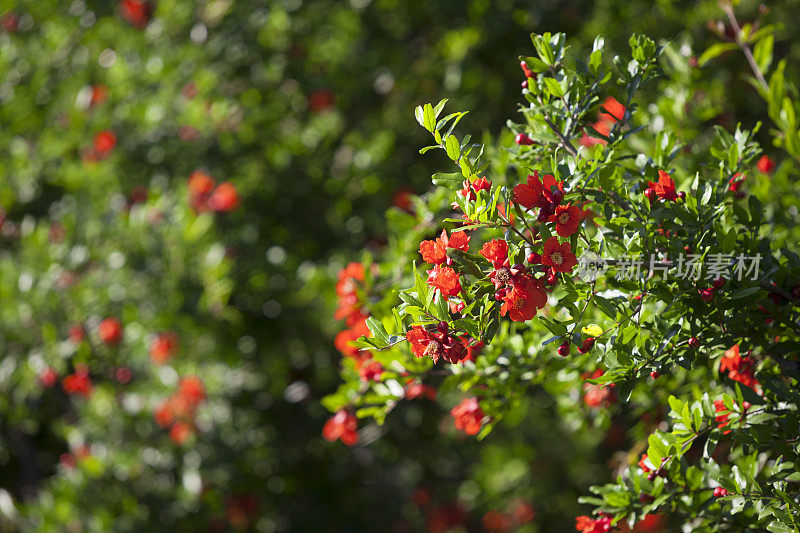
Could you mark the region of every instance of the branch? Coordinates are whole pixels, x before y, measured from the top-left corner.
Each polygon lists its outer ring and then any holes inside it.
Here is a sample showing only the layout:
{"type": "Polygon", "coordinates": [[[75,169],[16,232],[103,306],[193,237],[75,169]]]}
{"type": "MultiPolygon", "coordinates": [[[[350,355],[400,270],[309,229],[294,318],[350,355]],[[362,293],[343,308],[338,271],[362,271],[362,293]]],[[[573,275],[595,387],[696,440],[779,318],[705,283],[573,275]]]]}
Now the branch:
{"type": "Polygon", "coordinates": [[[546,123],[556,135],[559,139],[561,143],[568,152],[575,157],[577,157],[578,153],[574,146],[570,142],[553,123],[545,114],[544,119],[546,123]]]}
{"type": "Polygon", "coordinates": [[[769,92],[769,86],[761,70],[756,62],[748,44],[741,40],[741,29],[736,18],[731,5],[727,1],[720,2],[722,8],[725,12],[734,31],[735,41],[744,54],[756,78],[764,91],[769,92]]]}

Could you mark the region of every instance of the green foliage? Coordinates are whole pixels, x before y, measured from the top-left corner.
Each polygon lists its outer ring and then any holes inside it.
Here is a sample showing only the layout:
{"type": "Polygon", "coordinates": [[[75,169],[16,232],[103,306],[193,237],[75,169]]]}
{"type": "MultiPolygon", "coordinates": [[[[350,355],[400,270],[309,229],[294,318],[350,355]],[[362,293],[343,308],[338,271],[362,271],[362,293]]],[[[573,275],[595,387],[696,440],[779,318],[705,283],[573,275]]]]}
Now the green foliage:
{"type": "MultiPolygon", "coordinates": [[[[422,380],[444,375],[439,388],[479,399],[483,428],[476,438],[500,444],[489,433],[499,429],[514,404],[541,393],[552,399],[536,411],[546,418],[554,406],[605,408],[594,415],[596,425],[607,409],[630,422],[628,434],[635,435],[629,462],[620,464],[615,482],[590,488],[595,496],[580,499],[618,522],[625,519],[631,527],[652,513],[700,530],[796,530],[799,493],[791,481],[800,453],[797,447],[798,397],[797,349],[800,328],[800,264],[794,222],[778,212],[782,203],[797,205],[796,186],[781,188],[781,198],[748,194],[741,188],[763,151],[756,138],[761,123],[754,123],[751,130],[696,122],[687,128],[688,117],[671,114],[676,94],[697,90],[702,82],[688,84],[674,46],[634,34],[627,53],[611,56],[603,38],[596,38],[593,49],[584,56],[572,56],[563,34],[532,35],[536,56],[523,58],[530,74],[523,92],[522,123],[508,122],[509,133],[473,145],[469,135],[441,134],[437,120],[445,101],[417,107],[417,121],[435,137],[425,152],[441,148],[462,174],[433,174],[433,185],[448,190],[431,197],[427,205],[438,222],[432,224],[436,235],[443,226],[452,239],[458,231],[471,235],[470,248],[448,249],[446,265],[435,266],[426,283],[414,245],[420,233],[402,233],[402,250],[389,252],[384,271],[393,273],[391,285],[399,290],[399,301],[393,295],[368,308],[379,317],[393,307],[402,321],[396,334],[406,333],[414,353],[404,343],[365,344],[381,349],[380,360],[385,365],[408,369],[415,361],[427,361],[422,380]],[[608,271],[588,280],[541,259],[550,254],[544,242],[560,238],[569,255],[606,258],[608,271]],[[487,345],[477,358],[451,361],[453,339],[479,339],[487,345]],[[550,293],[536,318],[506,316],[506,307],[525,306],[531,294],[550,293]],[[554,206],[577,206],[593,213],[570,231],[554,206]],[[637,415],[660,406],[669,407],[669,420],[654,429],[637,415]],[[439,269],[453,268],[461,285],[455,296],[437,280],[439,269]],[[508,243],[499,263],[486,252],[489,241],[501,239],[508,243]],[[626,257],[636,256],[643,274],[624,276],[626,257]],[[534,201],[524,199],[532,183],[539,188],[534,201]],[[637,453],[645,452],[649,463],[639,467],[637,453]],[[699,131],[695,137],[678,136],[676,132],[699,131]],[[483,173],[492,185],[477,187],[483,173]],[[570,345],[581,347],[577,355],[569,355],[570,345]],[[684,260],[697,259],[696,272],[684,260]],[[447,212],[451,200],[458,217],[447,212]],[[715,494],[715,487],[724,487],[726,495],[715,494]]],[[[739,50],[751,58],[750,45],[757,46],[754,65],[757,87],[777,128],[770,130],[775,146],[785,149],[784,173],[797,177],[793,110],[799,100],[785,88],[783,59],[777,65],[768,88],[757,86],[772,61],[774,27],[743,27],[732,43],[711,46],[697,64],[708,65],[726,51],[739,50]]],[[[369,385],[335,406],[336,409],[358,408],[381,382],[369,385]]],[[[570,416],[561,425],[575,437],[588,429],[592,416],[575,425],[570,416]]],[[[763,180],[773,172],[763,158],[757,164],[763,180]]],[[[430,260],[433,240],[419,247],[424,259],[430,260]]],[[[722,6],[736,28],[735,14],[722,6]]]]}

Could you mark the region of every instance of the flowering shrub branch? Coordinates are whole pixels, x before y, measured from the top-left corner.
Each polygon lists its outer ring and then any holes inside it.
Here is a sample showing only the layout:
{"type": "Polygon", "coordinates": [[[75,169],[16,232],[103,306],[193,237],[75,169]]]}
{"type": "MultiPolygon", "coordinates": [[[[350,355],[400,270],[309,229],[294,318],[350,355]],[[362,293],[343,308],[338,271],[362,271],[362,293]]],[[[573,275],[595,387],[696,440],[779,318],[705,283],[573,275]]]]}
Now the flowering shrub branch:
{"type": "MultiPolygon", "coordinates": [[[[373,312],[346,346],[345,383],[324,402],[344,430],[325,432],[353,444],[356,419],[373,418],[380,424],[400,401],[425,394],[449,404],[456,429],[483,439],[502,418],[511,404],[534,387],[544,389],[564,406],[584,403],[588,418],[636,409],[636,404],[668,404],[669,420],[648,429],[629,465],[622,465],[615,483],[593,487],[583,502],[595,507],[593,515],[577,517],[579,531],[607,531],[626,518],[631,526],[653,513],[669,513],[698,529],[755,528],[789,532],[799,526],[795,465],[798,460],[797,330],[800,313],[800,262],[793,242],[778,248],[770,237],[782,231],[781,222],[742,186],[761,152],[753,130],[716,128],[708,139],[682,139],[654,122],[666,120],[640,98],[650,83],[672,84],[665,48],[642,36],[632,36],[628,56],[608,58],[603,38],[598,38],[586,59],[571,58],[564,35],[533,35],[535,56],[523,58],[522,123],[511,123],[499,142],[473,143],[470,135],[458,136],[454,130],[466,113],[442,115],[447,101],[417,107],[415,116],[436,142],[420,151],[443,150],[459,171],[433,174],[434,191],[416,206],[440,223],[431,234],[426,223],[397,234],[386,264],[394,274],[395,294],[375,293],[363,274],[372,268],[380,279],[384,266],[358,267],[357,309],[373,312]],[[683,155],[687,143],[706,145],[698,160],[683,155]],[[362,370],[369,365],[380,365],[381,374],[362,370]]],[[[756,55],[765,64],[763,45],[756,55]]]]}

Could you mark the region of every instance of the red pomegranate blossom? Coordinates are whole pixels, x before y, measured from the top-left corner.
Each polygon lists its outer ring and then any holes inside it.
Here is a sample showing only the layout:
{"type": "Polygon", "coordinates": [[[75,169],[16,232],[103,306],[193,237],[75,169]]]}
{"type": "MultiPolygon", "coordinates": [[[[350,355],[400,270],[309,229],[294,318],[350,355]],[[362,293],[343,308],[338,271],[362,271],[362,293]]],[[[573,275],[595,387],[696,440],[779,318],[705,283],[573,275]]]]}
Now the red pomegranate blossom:
{"type": "Polygon", "coordinates": [[[542,258],[542,264],[549,266],[555,271],[569,274],[577,263],[577,259],[575,254],[571,253],[570,243],[566,242],[559,244],[557,237],[553,236],[548,239],[544,244],[542,258]]]}
{"type": "Polygon", "coordinates": [[[121,17],[134,27],[138,29],[144,29],[150,21],[154,10],[153,5],[149,0],[121,0],[118,5],[119,12],[121,17]]]}
{"type": "Polygon", "coordinates": [[[334,105],[335,100],[334,95],[331,91],[323,89],[313,92],[308,98],[308,105],[310,110],[314,113],[319,113],[326,110],[331,109],[334,105]]]}
{"type": "Polygon", "coordinates": [[[442,264],[447,260],[446,249],[451,248],[464,251],[468,251],[470,238],[464,231],[453,232],[449,238],[446,231],[442,230],[441,236],[434,240],[425,240],[420,243],[419,251],[425,261],[432,264],[442,264]]]}
{"type": "Polygon", "coordinates": [[[766,155],[762,155],[758,161],[756,166],[759,171],[764,174],[770,174],[775,167],[774,161],[766,155]]]}
{"type": "Polygon", "coordinates": [[[117,138],[114,132],[110,130],[105,130],[96,134],[94,138],[94,145],[95,155],[100,159],[107,157],[117,144],[117,138]]]}
{"type": "Polygon", "coordinates": [[[436,399],[437,391],[433,386],[421,383],[417,381],[412,381],[406,385],[405,390],[404,398],[409,400],[419,398],[425,398],[432,401],[436,399]]]}
{"type": "Polygon", "coordinates": [[[101,341],[108,346],[114,346],[120,343],[123,337],[123,328],[121,322],[115,318],[106,318],[99,323],[98,330],[98,335],[101,341]]]}
{"type": "Polygon", "coordinates": [[[454,419],[455,428],[469,435],[475,435],[480,431],[485,414],[481,408],[476,397],[464,398],[461,403],[451,410],[451,415],[454,419]]]}
{"type": "Polygon", "coordinates": [[[354,415],[345,410],[339,410],[334,416],[327,421],[323,429],[323,437],[330,442],[336,441],[338,439],[348,446],[352,446],[357,443],[358,439],[357,428],[357,420],[354,415]]]}
{"type": "Polygon", "coordinates": [[[659,177],[658,182],[648,182],[648,186],[654,189],[658,197],[662,199],[662,200],[673,201],[678,199],[678,195],[676,191],[675,184],[669,174],[662,170],[658,170],[659,177]]]}
{"type": "Polygon", "coordinates": [[[74,373],[64,378],[62,382],[62,386],[65,392],[69,394],[77,394],[85,398],[89,398],[93,392],[93,386],[88,369],[85,365],[81,365],[76,368],[74,373]]]}
{"type": "Polygon", "coordinates": [[[484,244],[479,252],[482,256],[492,263],[493,267],[497,269],[508,265],[509,261],[508,256],[508,251],[509,249],[507,241],[500,239],[494,239],[484,244]]]}
{"type": "Polygon", "coordinates": [[[722,372],[728,370],[728,377],[733,380],[741,383],[757,392],[760,386],[754,375],[755,371],[755,363],[750,356],[741,357],[739,351],[739,345],[734,345],[724,353],[719,369],[722,372]]]}
{"type": "Polygon", "coordinates": [[[543,191],[543,186],[542,182],[539,178],[538,171],[534,171],[534,174],[527,177],[527,182],[516,185],[513,190],[513,202],[527,209],[535,207],[540,201],[543,191]]]}
{"type": "Polygon", "coordinates": [[[422,326],[418,325],[407,331],[406,336],[407,341],[410,343],[412,351],[417,357],[430,357],[435,364],[441,358],[450,363],[455,364],[465,359],[469,353],[467,348],[462,340],[446,332],[438,331],[430,332],[422,326]]]}
{"type": "Polygon", "coordinates": [[[371,359],[360,363],[358,368],[360,377],[363,382],[368,382],[372,381],[376,382],[380,382],[384,369],[381,363],[373,359],[371,359]]]}
{"type": "Polygon", "coordinates": [[[576,232],[579,227],[581,219],[581,212],[580,207],[567,205],[565,206],[557,205],[555,213],[549,220],[556,223],[556,233],[562,237],[568,237],[576,232]]]}
{"type": "Polygon", "coordinates": [[[523,322],[532,319],[536,314],[538,309],[543,308],[547,301],[547,296],[539,280],[533,278],[527,274],[520,273],[512,276],[510,284],[510,289],[506,291],[503,300],[500,311],[501,316],[507,316],[514,321],[523,322]]]}
{"type": "Polygon", "coordinates": [[[452,268],[436,264],[433,269],[429,271],[428,275],[427,284],[441,291],[443,297],[447,297],[456,296],[460,294],[462,290],[459,274],[452,268]]]}
{"type": "Polygon", "coordinates": [[[234,185],[230,182],[223,182],[214,190],[209,199],[208,205],[213,210],[219,212],[228,212],[237,208],[241,202],[237,191],[234,185]]]}
{"type": "Polygon", "coordinates": [[[178,345],[178,340],[177,335],[172,332],[165,332],[157,335],[151,343],[149,353],[152,362],[158,365],[165,364],[176,350],[178,345]]]}
{"type": "Polygon", "coordinates": [[[47,367],[39,374],[39,378],[41,383],[43,387],[49,388],[56,384],[58,376],[55,370],[51,367],[47,367]]]}
{"type": "MultiPolygon", "coordinates": [[[[600,384],[584,383],[584,403],[591,408],[607,407],[617,402],[617,395],[614,383],[600,384]]],[[[596,369],[587,379],[595,379],[601,376],[606,372],[602,369],[596,369]]]]}
{"type": "Polygon", "coordinates": [[[580,516],[576,517],[576,531],[583,533],[605,533],[611,531],[611,527],[612,517],[607,515],[602,515],[596,518],[592,518],[588,516],[580,516]]]}

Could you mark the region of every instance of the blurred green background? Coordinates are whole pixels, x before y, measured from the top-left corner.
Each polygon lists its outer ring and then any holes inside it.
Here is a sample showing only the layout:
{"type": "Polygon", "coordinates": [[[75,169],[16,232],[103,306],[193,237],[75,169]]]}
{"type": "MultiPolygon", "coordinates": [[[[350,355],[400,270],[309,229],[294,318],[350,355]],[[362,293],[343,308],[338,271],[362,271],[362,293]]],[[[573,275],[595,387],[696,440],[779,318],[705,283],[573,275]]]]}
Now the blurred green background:
{"type": "MultiPolygon", "coordinates": [[[[386,209],[407,209],[409,194],[425,194],[442,156],[419,156],[427,136],[412,118],[414,105],[450,97],[450,109],[469,109],[469,131],[495,137],[516,113],[522,76],[518,56],[531,54],[530,32],[566,32],[576,50],[585,49],[602,32],[612,50],[624,50],[631,31],[671,40],[700,52],[717,39],[706,23],[721,18],[715,1],[574,1],[222,0],[190,1],[0,0],[0,354],[0,530],[87,531],[197,530],[324,531],[570,530],[581,509],[576,500],[589,484],[607,479],[628,436],[612,414],[592,422],[602,431],[574,431],[586,418],[558,409],[548,395],[538,391],[507,416],[507,423],[481,444],[454,434],[446,411],[425,400],[405,401],[382,426],[362,427],[360,444],[352,448],[320,438],[328,414],[318,400],[336,388],[341,357],[332,341],[344,324],[334,319],[336,274],[349,262],[380,251],[385,241],[386,209]],[[187,376],[199,376],[205,392],[196,409],[182,406],[179,429],[154,417],[187,376]],[[188,179],[198,169],[218,183],[230,182],[237,193],[205,203],[188,179]],[[166,331],[177,341],[166,364],[155,364],[150,353],[154,337],[166,331]],[[104,341],[98,324],[107,317],[117,318],[125,331],[119,344],[104,341]],[[63,389],[64,377],[88,374],[94,388],[86,396],[63,389]],[[487,511],[522,517],[515,521],[486,519],[487,511]],[[70,334],[76,325],[85,332],[82,340],[70,334]]],[[[765,112],[752,93],[725,91],[744,59],[731,54],[700,79],[709,98],[702,121],[751,123],[765,112]]],[[[743,16],[756,16],[758,3],[745,3],[743,16]]],[[[789,2],[776,6],[775,20],[793,8],[789,2]]]]}

